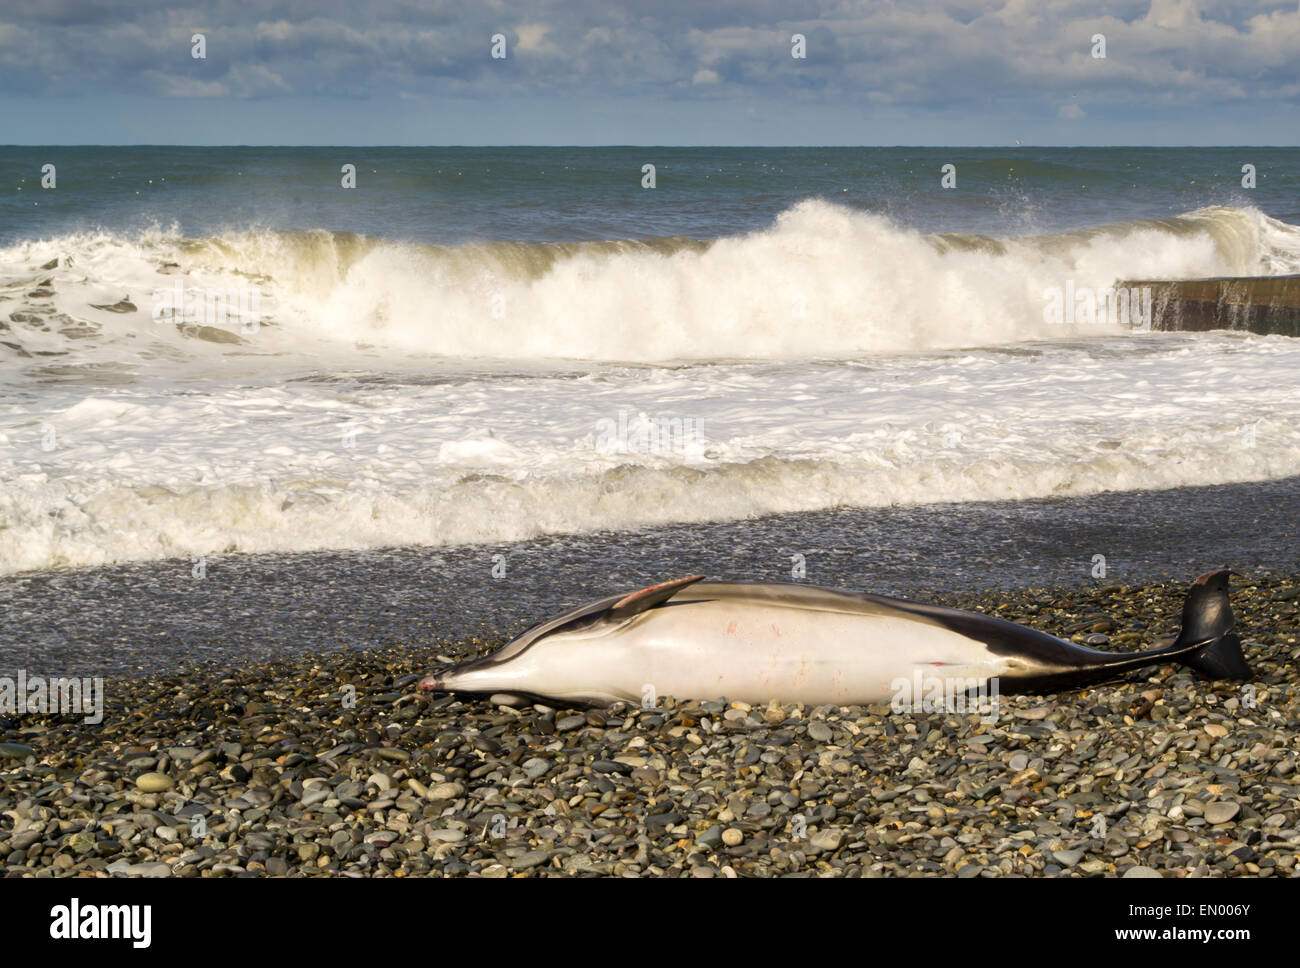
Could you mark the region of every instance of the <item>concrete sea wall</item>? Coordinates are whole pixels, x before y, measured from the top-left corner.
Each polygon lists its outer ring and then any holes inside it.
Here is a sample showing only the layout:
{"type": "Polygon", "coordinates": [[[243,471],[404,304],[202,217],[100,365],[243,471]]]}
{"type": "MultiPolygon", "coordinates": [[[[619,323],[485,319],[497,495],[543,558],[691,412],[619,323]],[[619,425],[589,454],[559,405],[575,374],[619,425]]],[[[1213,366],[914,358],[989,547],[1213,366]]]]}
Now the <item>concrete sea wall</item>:
{"type": "Polygon", "coordinates": [[[1261,334],[1300,336],[1300,275],[1260,277],[1229,277],[1179,281],[1135,280],[1118,283],[1124,287],[1152,287],[1152,329],[1168,331],[1203,331],[1215,329],[1241,330],[1261,334]]]}

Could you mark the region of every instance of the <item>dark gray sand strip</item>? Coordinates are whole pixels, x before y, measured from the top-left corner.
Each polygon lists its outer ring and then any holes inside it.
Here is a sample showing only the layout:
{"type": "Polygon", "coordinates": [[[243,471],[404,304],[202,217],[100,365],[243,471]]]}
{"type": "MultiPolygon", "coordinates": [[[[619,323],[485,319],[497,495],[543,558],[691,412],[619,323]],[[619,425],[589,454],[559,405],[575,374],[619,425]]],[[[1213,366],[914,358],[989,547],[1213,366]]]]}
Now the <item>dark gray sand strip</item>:
{"type": "Polygon", "coordinates": [[[749,521],[546,538],[511,545],[278,555],[225,555],[208,559],[201,579],[187,560],[22,575],[0,579],[0,674],[21,668],[31,673],[129,676],[205,662],[228,666],[298,654],[381,647],[402,648],[468,636],[499,637],[564,607],[693,572],[735,580],[791,580],[792,555],[804,555],[806,582],[935,600],[985,589],[1096,586],[1167,578],[1183,582],[1225,564],[1252,573],[1300,571],[1300,477],[1271,482],[1016,502],[841,510],[773,516],[749,521]],[[1100,555],[1105,557],[1105,577],[1094,577],[1100,555]]]}
{"type": "MultiPolygon", "coordinates": [[[[660,709],[505,709],[480,700],[419,694],[415,683],[443,653],[460,657],[493,643],[437,642],[418,648],[308,656],[231,673],[111,680],[102,724],[46,714],[0,720],[0,874],[7,876],[777,876],[1136,877],[1295,876],[1300,845],[1300,787],[1295,772],[1300,721],[1300,574],[1240,582],[1232,593],[1245,651],[1257,674],[1253,683],[1206,682],[1177,667],[1156,667],[1117,683],[1046,697],[1004,697],[997,718],[951,712],[893,713],[888,707],[842,708],[661,701],[660,709]]],[[[1161,585],[1096,587],[1068,593],[1010,592],[954,599],[1065,637],[1101,636],[1118,648],[1143,648],[1176,629],[1186,586],[1182,580],[1161,585]]]]}

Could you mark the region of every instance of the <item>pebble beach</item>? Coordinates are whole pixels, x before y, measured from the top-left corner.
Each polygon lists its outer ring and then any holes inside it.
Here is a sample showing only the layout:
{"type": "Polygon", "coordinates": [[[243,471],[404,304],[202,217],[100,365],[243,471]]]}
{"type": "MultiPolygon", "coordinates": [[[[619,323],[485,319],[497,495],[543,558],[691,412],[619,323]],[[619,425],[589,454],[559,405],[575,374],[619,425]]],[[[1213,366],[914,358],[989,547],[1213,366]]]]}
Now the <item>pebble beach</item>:
{"type": "MultiPolygon", "coordinates": [[[[71,716],[0,717],[0,874],[6,877],[463,877],[576,876],[667,877],[1153,877],[1294,876],[1300,844],[1300,789],[1295,772],[1300,721],[1300,575],[1248,571],[1233,584],[1232,599],[1253,683],[1206,682],[1184,667],[1158,666],[1117,682],[1050,696],[1004,696],[995,722],[960,713],[895,713],[887,707],[803,707],[660,698],[657,708],[500,708],[481,698],[419,694],[415,683],[435,665],[495,650],[505,639],[466,637],[411,647],[296,655],[284,661],[108,679],[103,723],[91,725],[71,716]]],[[[1185,582],[950,594],[943,603],[995,614],[1079,642],[1120,651],[1154,647],[1177,630],[1185,582]]]]}

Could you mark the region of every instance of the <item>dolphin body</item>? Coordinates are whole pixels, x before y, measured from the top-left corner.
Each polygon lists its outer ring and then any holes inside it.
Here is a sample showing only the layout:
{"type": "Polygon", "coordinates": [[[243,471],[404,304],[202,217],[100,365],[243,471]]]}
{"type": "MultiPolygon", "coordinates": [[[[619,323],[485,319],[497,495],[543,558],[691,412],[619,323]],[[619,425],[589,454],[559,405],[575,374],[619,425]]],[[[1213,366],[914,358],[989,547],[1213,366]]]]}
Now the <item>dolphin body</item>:
{"type": "Polygon", "coordinates": [[[885,703],[898,695],[901,682],[941,681],[963,683],[962,691],[1053,692],[1107,679],[1155,663],[1179,660],[1212,679],[1249,678],[1228,597],[1229,570],[1220,570],[1196,579],[1185,600],[1180,634],[1170,646],[1132,654],[1089,649],[1006,620],[947,607],[799,584],[706,582],[696,575],[599,600],[532,627],[492,654],[441,669],[419,682],[422,690],[493,695],[494,702],[518,704],[531,700],[593,705],[640,701],[647,695],[703,700],[724,697],[749,703],[860,705],[885,703]]]}

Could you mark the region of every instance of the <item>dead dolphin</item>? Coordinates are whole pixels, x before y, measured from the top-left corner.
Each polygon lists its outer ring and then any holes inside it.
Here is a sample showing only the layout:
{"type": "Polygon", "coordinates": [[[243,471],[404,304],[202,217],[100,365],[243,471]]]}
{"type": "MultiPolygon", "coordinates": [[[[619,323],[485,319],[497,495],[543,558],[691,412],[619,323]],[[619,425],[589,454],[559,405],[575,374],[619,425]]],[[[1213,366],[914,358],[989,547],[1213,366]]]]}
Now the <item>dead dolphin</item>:
{"type": "Polygon", "coordinates": [[[696,575],[596,601],[534,626],[492,654],[445,668],[420,681],[420,689],[494,695],[498,702],[544,701],[598,705],[664,695],[701,700],[725,697],[750,703],[868,705],[897,699],[900,683],[941,680],[967,683],[968,690],[995,685],[997,693],[1053,692],[1103,680],[1155,663],[1179,660],[1212,679],[1249,677],[1228,598],[1229,570],[1219,570],[1196,579],[1185,600],[1180,634],[1170,646],[1132,654],[1093,650],[996,617],[900,599],[795,584],[706,582],[696,575]]]}

